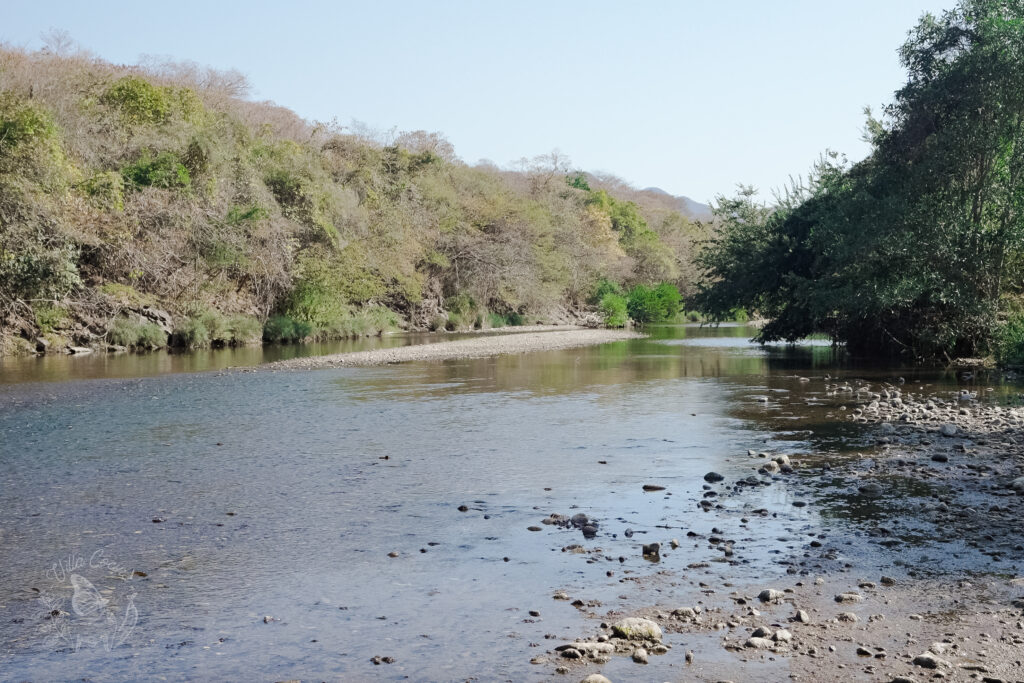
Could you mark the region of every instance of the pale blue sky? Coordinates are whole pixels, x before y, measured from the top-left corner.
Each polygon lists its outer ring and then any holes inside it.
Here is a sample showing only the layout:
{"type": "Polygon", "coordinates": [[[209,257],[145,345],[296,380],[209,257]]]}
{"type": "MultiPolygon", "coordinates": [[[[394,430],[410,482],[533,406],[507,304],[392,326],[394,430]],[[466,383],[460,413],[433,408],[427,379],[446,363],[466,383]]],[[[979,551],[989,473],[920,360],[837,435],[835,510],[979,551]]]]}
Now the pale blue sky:
{"type": "Polygon", "coordinates": [[[432,2],[299,0],[232,2],[177,0],[171,3],[0,0],[0,41],[37,49],[40,33],[51,27],[66,29],[84,47],[113,62],[135,63],[142,54],[170,56],[220,68],[237,68],[251,78],[255,98],[273,100],[312,120],[362,121],[376,128],[443,132],[466,162],[487,158],[501,165],[558,148],[582,169],[611,172],[640,187],[652,185],[702,201],[733,191],[737,182],[752,183],[764,192],[784,184],[789,176],[803,173],[827,147],[858,159],[868,150],[860,140],[865,104],[878,109],[904,81],[895,51],[923,11],[938,13],[953,6],[955,0],[779,0],[596,2],[523,1],[496,3],[436,0],[432,2]]]}

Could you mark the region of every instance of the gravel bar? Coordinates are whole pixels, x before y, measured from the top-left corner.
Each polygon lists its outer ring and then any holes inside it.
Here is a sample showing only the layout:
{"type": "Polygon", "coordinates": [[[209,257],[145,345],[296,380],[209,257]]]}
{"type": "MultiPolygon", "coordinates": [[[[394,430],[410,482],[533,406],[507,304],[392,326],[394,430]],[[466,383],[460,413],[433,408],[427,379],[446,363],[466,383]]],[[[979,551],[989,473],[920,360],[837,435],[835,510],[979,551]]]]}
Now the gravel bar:
{"type": "Polygon", "coordinates": [[[475,358],[540,351],[559,350],[645,337],[632,331],[599,329],[577,329],[556,331],[509,334],[375,350],[291,359],[268,364],[262,367],[270,369],[313,369],[344,366],[371,366],[416,361],[428,361],[475,358]]]}

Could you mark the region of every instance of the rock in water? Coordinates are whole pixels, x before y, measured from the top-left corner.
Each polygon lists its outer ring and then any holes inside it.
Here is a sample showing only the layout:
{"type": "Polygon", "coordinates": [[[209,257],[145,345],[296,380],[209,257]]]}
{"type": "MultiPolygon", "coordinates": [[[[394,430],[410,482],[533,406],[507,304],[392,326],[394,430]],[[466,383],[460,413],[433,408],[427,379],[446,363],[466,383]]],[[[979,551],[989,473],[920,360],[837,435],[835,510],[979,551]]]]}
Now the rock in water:
{"type": "Polygon", "coordinates": [[[664,486],[652,484],[646,484],[642,486],[643,490],[648,492],[661,491],[665,490],[664,486]]]}
{"type": "Polygon", "coordinates": [[[759,592],[758,599],[762,602],[778,602],[784,598],[785,594],[781,591],[773,589],[766,589],[759,592]]]}
{"type": "Polygon", "coordinates": [[[1019,477],[1011,482],[1011,488],[1020,494],[1024,494],[1024,477],[1019,477]]]}
{"type": "Polygon", "coordinates": [[[661,642],[662,638],[662,630],[658,624],[650,620],[637,617],[631,617],[620,620],[612,625],[612,631],[617,637],[629,640],[648,640],[657,642],[661,642]]]}
{"type": "Polygon", "coordinates": [[[642,551],[643,556],[648,557],[660,557],[660,543],[643,544],[642,551]]]}
{"type": "Polygon", "coordinates": [[[647,651],[643,648],[638,648],[632,653],[632,658],[634,662],[642,664],[647,664],[649,660],[647,651]]]}
{"type": "Polygon", "coordinates": [[[720,482],[724,480],[724,476],[716,472],[711,471],[707,473],[704,477],[705,482],[713,483],[720,482]]]}
{"type": "Polygon", "coordinates": [[[585,678],[580,681],[580,683],[611,683],[610,679],[600,674],[595,673],[589,675],[585,678]]]}
{"type": "Polygon", "coordinates": [[[864,599],[862,595],[854,592],[847,592],[835,595],[834,600],[838,603],[853,603],[862,602],[864,599]]]}
{"type": "Polygon", "coordinates": [[[949,437],[954,437],[957,433],[957,428],[955,424],[949,423],[945,423],[940,426],[940,433],[944,436],[949,437]]]}
{"type": "Polygon", "coordinates": [[[862,495],[869,497],[878,497],[882,495],[883,491],[882,487],[878,483],[870,482],[872,483],[865,484],[859,487],[858,490],[862,495]]]}

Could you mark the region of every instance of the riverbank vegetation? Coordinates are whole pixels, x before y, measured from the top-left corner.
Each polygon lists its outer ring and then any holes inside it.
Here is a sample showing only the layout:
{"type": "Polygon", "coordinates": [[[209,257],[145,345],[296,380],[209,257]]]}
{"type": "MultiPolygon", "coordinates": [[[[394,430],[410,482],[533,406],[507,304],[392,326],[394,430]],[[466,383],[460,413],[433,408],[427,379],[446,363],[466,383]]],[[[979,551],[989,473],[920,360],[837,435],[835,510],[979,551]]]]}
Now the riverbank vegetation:
{"type": "Polygon", "coordinates": [[[899,51],[909,78],[879,119],[868,114],[866,134],[874,149],[867,159],[853,165],[834,153],[825,154],[806,180],[796,182],[770,207],[757,203],[753,189],[743,188],[735,198],[719,198],[715,211],[721,230],[699,259],[708,276],[695,300],[704,311],[721,319],[738,306],[769,318],[759,335],[760,341],[795,340],[823,332],[860,354],[902,354],[913,358],[969,356],[991,352],[1007,363],[1024,361],[1024,131],[1024,2],[996,0],[964,0],[941,17],[925,15],[899,51]]]}
{"type": "Polygon", "coordinates": [[[243,76],[176,62],[121,67],[73,50],[61,39],[42,51],[0,48],[0,336],[3,350],[59,350],[69,344],[153,348],[167,343],[195,347],[362,335],[398,327],[455,330],[541,321],[573,322],[602,309],[593,292],[605,280],[626,288],[670,286],[686,295],[695,291],[697,247],[710,229],[680,213],[678,199],[656,191],[638,191],[613,177],[579,173],[558,152],[526,160],[513,169],[462,162],[442,135],[422,131],[375,133],[359,127],[309,122],[277,104],[249,100],[243,76]]]}

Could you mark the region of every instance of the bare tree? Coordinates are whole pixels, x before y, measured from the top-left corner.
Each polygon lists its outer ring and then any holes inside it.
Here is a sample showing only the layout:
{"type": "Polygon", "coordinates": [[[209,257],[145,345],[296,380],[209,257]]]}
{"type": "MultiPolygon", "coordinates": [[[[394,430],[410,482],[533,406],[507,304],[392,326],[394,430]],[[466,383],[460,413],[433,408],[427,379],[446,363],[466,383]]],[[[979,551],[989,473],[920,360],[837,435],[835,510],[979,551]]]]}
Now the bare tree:
{"type": "Polygon", "coordinates": [[[43,50],[57,56],[68,56],[74,51],[76,44],[68,30],[53,27],[39,34],[44,46],[43,50]]]}

